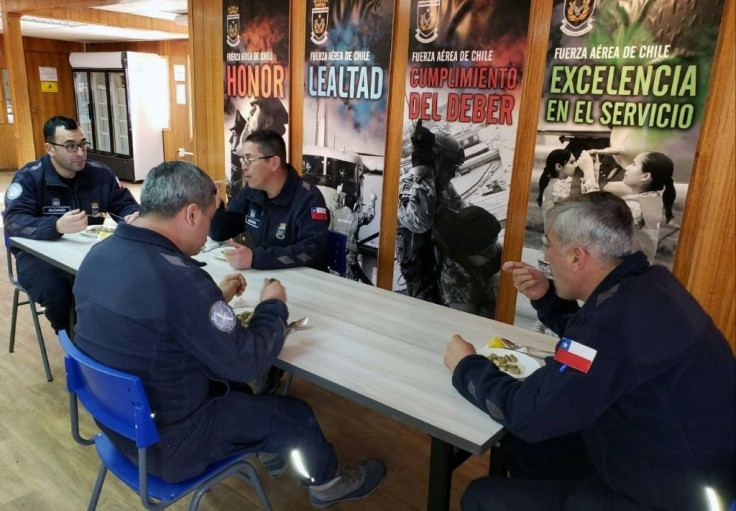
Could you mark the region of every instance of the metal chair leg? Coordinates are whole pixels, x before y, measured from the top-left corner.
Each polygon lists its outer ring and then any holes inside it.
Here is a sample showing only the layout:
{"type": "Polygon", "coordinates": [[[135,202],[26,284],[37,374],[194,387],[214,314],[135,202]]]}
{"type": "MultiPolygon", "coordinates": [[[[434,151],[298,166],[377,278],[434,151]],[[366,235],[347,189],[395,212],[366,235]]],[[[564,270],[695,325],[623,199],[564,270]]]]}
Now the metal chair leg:
{"type": "Polygon", "coordinates": [[[101,491],[107,471],[107,467],[102,463],[98,474],[90,501],[88,507],[88,511],[94,511],[96,507],[101,491]]]}
{"type": "Polygon", "coordinates": [[[9,353],[13,353],[14,351],[15,336],[17,315],[18,304],[19,298],[19,294],[20,290],[18,288],[14,288],[13,303],[12,307],[11,322],[10,330],[9,349],[9,353]]]}
{"type": "Polygon", "coordinates": [[[290,387],[293,375],[289,372],[286,372],[286,378],[284,383],[284,387],[282,393],[282,395],[288,395],[289,391],[290,391],[290,387]]]}
{"type": "Polygon", "coordinates": [[[40,351],[46,375],[47,381],[52,382],[53,377],[51,372],[44,340],[35,306],[35,302],[29,300],[31,311],[40,351]]]}

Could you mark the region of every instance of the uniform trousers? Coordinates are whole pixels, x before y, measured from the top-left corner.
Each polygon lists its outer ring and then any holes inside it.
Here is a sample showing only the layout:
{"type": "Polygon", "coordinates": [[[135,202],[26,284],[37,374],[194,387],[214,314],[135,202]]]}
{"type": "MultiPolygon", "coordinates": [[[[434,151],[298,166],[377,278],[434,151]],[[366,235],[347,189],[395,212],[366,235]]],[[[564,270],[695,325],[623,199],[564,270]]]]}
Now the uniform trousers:
{"type": "Polygon", "coordinates": [[[520,510],[539,511],[651,511],[650,507],[639,504],[603,484],[597,476],[578,435],[569,435],[541,442],[527,443],[509,434],[501,440],[499,450],[507,463],[510,477],[492,477],[475,480],[467,488],[462,498],[462,511],[516,511],[520,510]]]}
{"type": "Polygon", "coordinates": [[[69,332],[70,322],[70,313],[73,301],[72,296],[72,285],[73,279],[69,273],[29,254],[18,254],[21,256],[16,258],[16,263],[18,279],[21,284],[28,292],[33,300],[45,308],[45,315],[56,332],[63,329],[69,332]]]}
{"type": "MultiPolygon", "coordinates": [[[[244,384],[237,384],[238,390],[214,399],[190,417],[175,424],[160,428],[161,441],[150,449],[148,458],[149,472],[169,482],[177,482],[199,475],[210,464],[240,452],[276,453],[286,460],[291,459],[292,451],[297,450],[309,477],[298,476],[307,485],[320,485],[333,478],[337,469],[337,458],[333,448],[326,440],[312,410],[305,402],[292,397],[267,394],[254,396],[244,384]]],[[[115,445],[133,461],[137,462],[137,452],[134,446],[103,427],[115,445]]]]}

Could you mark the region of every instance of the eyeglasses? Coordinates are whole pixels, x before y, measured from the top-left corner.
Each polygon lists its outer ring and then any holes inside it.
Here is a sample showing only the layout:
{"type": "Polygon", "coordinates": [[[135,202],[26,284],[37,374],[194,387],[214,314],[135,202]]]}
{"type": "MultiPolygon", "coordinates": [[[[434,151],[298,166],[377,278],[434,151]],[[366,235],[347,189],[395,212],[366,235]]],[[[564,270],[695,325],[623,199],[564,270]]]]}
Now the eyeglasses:
{"type": "Polygon", "coordinates": [[[258,160],[262,160],[271,158],[276,155],[271,155],[267,156],[263,156],[259,157],[251,156],[241,156],[239,157],[241,164],[245,164],[249,166],[254,162],[258,160]]]}
{"type": "Polygon", "coordinates": [[[82,142],[78,144],[76,143],[70,142],[63,144],[59,144],[51,142],[47,142],[51,145],[57,146],[65,148],[66,152],[71,153],[75,153],[80,148],[86,152],[91,148],[92,144],[89,142],[82,142]]]}

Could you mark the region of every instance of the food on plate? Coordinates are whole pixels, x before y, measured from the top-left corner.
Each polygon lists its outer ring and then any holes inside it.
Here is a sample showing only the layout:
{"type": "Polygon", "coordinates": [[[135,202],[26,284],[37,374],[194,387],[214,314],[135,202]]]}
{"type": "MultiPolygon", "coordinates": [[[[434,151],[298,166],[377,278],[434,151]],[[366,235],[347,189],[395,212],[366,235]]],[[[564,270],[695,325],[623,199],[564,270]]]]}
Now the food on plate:
{"type": "Polygon", "coordinates": [[[93,234],[98,234],[105,233],[112,234],[114,231],[114,227],[107,226],[103,225],[95,225],[85,228],[85,232],[93,234]]]}
{"type": "Polygon", "coordinates": [[[522,371],[516,356],[512,354],[504,355],[499,355],[495,353],[491,353],[487,358],[490,360],[502,371],[512,375],[519,375],[522,371]]]}
{"type": "Polygon", "coordinates": [[[106,238],[110,236],[114,233],[114,230],[101,230],[97,235],[100,240],[104,240],[106,238]]]}
{"type": "Polygon", "coordinates": [[[242,326],[247,327],[249,322],[252,317],[253,313],[252,311],[245,311],[236,315],[240,322],[241,322],[242,326]]]}
{"type": "Polygon", "coordinates": [[[494,335],[488,342],[486,347],[489,348],[505,348],[505,346],[500,337],[494,335]]]}

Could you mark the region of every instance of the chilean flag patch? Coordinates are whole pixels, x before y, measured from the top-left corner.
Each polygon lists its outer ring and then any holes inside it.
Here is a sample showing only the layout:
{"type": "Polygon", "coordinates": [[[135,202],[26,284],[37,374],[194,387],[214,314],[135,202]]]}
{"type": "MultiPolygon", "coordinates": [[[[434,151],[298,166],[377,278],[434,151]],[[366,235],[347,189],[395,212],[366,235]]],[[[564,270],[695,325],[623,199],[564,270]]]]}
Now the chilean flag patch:
{"type": "Polygon", "coordinates": [[[563,337],[553,359],[563,364],[578,370],[587,374],[597,353],[597,350],[572,340],[563,337]]]}
{"type": "Polygon", "coordinates": [[[327,220],[327,212],[326,208],[320,207],[312,207],[311,210],[311,218],[314,220],[327,220]]]}

